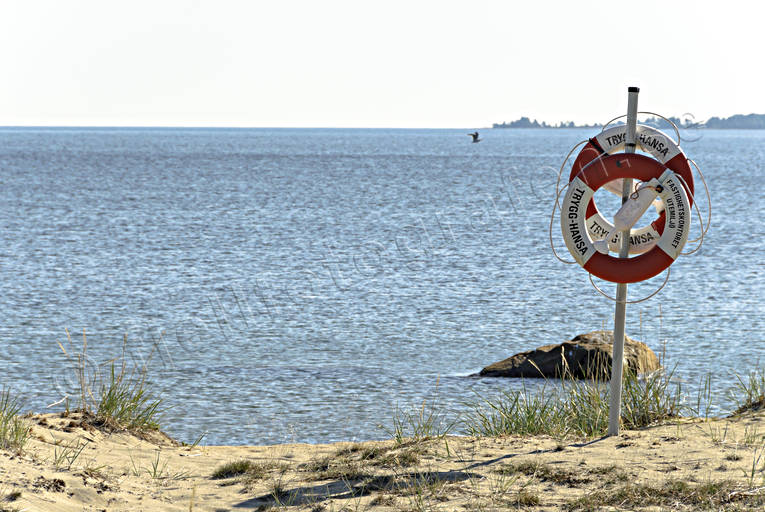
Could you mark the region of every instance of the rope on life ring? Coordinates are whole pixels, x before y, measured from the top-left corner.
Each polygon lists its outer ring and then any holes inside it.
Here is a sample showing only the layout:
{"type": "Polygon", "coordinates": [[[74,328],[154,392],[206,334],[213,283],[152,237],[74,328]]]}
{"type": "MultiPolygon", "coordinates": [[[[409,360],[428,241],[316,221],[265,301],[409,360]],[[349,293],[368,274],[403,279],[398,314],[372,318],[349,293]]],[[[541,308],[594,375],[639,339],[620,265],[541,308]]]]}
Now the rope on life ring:
{"type": "Polygon", "coordinates": [[[633,283],[654,277],[670,266],[681,252],[687,239],[692,219],[692,211],[684,183],[692,186],[682,171],[677,173],[658,160],[639,154],[619,153],[600,157],[591,161],[577,172],[570,181],[561,206],[561,228],[567,248],[576,261],[587,271],[599,278],[616,283],[633,283]],[[665,206],[662,230],[659,239],[649,250],[635,257],[622,259],[598,252],[587,229],[588,212],[594,192],[611,180],[631,178],[647,183],[656,178],[661,186],[656,189],[665,206]]]}
{"type": "MultiPolygon", "coordinates": [[[[636,130],[636,148],[644,151],[682,177],[687,194],[693,206],[694,183],[692,171],[687,158],[680,147],[665,133],[652,127],[638,124],[636,130]]],[[[623,150],[626,138],[626,126],[618,125],[604,130],[599,134],[589,140],[576,157],[569,176],[569,181],[573,180],[587,165],[600,158],[623,150]]],[[[649,225],[630,231],[630,254],[642,254],[652,249],[661,237],[664,226],[664,210],[657,206],[658,218],[649,225]]],[[[589,235],[595,240],[601,239],[608,233],[614,233],[614,226],[599,211],[593,199],[587,205],[587,227],[589,235]]],[[[619,252],[621,233],[617,233],[608,241],[609,249],[614,252],[619,252]]],[[[605,187],[621,196],[621,183],[610,180],[609,186],[605,187]]]]}

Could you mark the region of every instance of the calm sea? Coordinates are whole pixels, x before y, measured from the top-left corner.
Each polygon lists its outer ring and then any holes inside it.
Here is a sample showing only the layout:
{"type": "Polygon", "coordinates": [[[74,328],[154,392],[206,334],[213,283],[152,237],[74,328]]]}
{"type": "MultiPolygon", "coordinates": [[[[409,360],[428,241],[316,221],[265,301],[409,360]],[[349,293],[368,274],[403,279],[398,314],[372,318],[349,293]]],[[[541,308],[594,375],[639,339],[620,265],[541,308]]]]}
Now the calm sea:
{"type": "MultiPolygon", "coordinates": [[[[76,395],[72,363],[57,344],[74,354],[87,334],[89,371],[104,372],[107,359],[120,355],[126,335],[129,364],[148,361],[152,386],[170,406],[164,425],[169,434],[190,442],[206,431],[205,444],[249,444],[384,439],[397,407],[410,408],[436,396],[442,409],[456,414],[465,409],[464,402],[520,383],[466,376],[514,353],[612,325],[613,303],[593,290],[583,269],[556,261],[549,248],[548,227],[558,167],[571,145],[593,134],[590,130],[485,130],[481,144],[471,144],[465,130],[262,129],[31,129],[0,128],[1,275],[0,382],[24,399],[26,408],[41,411],[67,394],[76,395]]],[[[712,224],[701,251],[676,261],[668,285],[653,299],[628,307],[627,332],[662,353],[693,401],[701,378],[711,372],[721,411],[729,407],[723,396],[735,381],[734,372],[745,373],[765,362],[765,289],[763,248],[765,131],[708,131],[689,134],[682,147],[702,166],[712,195],[712,224]]],[[[660,278],[629,288],[630,298],[644,297],[662,282],[660,278]]],[[[552,236],[559,251],[565,251],[556,219],[552,236]]],[[[612,294],[615,286],[600,282],[612,294]]]]}

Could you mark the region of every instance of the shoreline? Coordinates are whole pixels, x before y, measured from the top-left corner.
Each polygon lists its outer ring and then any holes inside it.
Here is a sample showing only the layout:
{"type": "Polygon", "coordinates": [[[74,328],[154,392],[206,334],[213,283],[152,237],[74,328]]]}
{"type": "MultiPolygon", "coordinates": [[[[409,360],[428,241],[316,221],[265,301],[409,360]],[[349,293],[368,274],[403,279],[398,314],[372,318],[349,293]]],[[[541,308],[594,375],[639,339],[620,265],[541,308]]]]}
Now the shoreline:
{"type": "Polygon", "coordinates": [[[31,429],[30,438],[21,456],[0,450],[0,511],[165,510],[169,511],[274,510],[326,511],[337,510],[493,510],[512,508],[535,510],[583,510],[613,507],[619,499],[628,510],[656,509],[695,510],[704,507],[693,501],[702,491],[715,494],[722,508],[737,506],[736,510],[757,510],[765,504],[765,409],[725,418],[681,418],[636,430],[624,430],[621,435],[585,441],[544,436],[465,437],[452,435],[429,439],[256,446],[187,446],[155,431],[140,437],[123,431],[107,433],[82,421],[81,413],[28,414],[24,417],[31,429]]]}

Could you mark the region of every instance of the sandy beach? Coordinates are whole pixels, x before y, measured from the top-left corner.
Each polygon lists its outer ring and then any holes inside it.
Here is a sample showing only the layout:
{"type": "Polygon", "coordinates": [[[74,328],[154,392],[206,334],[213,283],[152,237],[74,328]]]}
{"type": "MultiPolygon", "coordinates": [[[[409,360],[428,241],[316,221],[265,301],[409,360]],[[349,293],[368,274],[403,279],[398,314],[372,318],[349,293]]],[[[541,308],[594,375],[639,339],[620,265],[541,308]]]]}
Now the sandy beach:
{"type": "Polygon", "coordinates": [[[182,511],[265,510],[270,509],[319,511],[360,510],[495,510],[515,508],[535,510],[690,510],[707,509],[760,510],[765,502],[765,410],[728,418],[708,420],[683,419],[639,430],[623,431],[620,436],[581,442],[541,437],[478,438],[451,436],[439,439],[314,445],[292,444],[269,446],[184,446],[157,432],[140,437],[124,432],[107,433],[81,421],[79,413],[27,415],[32,437],[21,455],[0,451],[0,511],[182,511]]]}

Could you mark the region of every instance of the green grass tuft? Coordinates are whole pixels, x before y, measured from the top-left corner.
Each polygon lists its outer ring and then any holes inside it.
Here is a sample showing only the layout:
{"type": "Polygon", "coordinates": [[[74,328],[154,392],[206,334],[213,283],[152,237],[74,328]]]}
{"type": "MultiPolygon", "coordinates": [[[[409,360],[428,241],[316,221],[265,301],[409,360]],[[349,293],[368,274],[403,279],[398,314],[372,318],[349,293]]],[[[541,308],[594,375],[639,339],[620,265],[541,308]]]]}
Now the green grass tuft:
{"type": "Polygon", "coordinates": [[[757,510],[759,506],[765,505],[765,494],[745,492],[736,482],[730,480],[711,482],[694,485],[681,480],[669,480],[661,485],[656,485],[629,483],[613,490],[601,490],[568,502],[565,506],[566,511],[596,510],[610,505],[622,509],[657,507],[675,510],[681,508],[691,510],[716,510],[727,509],[729,505],[744,506],[746,510],[757,510]]]}
{"type": "Polygon", "coordinates": [[[526,489],[520,489],[515,497],[514,501],[517,506],[522,507],[534,507],[540,505],[541,501],[538,495],[532,493],[526,489]]]}
{"type": "Polygon", "coordinates": [[[4,389],[0,394],[0,449],[8,450],[17,453],[21,453],[29,437],[29,428],[27,424],[19,415],[21,409],[21,405],[17,398],[11,396],[10,390],[4,389]]]}
{"type": "Polygon", "coordinates": [[[283,474],[289,469],[289,465],[284,463],[279,463],[271,461],[259,463],[243,460],[225,464],[216,469],[212,477],[220,479],[227,478],[240,477],[238,481],[247,489],[251,488],[256,484],[267,477],[273,472],[279,474],[283,474]],[[222,476],[226,474],[231,476],[222,476]]]}
{"type": "Polygon", "coordinates": [[[226,479],[245,474],[255,469],[256,465],[250,461],[245,459],[226,463],[218,467],[211,475],[211,479],[226,479]]]}
{"type": "Polygon", "coordinates": [[[438,380],[433,397],[429,402],[426,398],[420,407],[412,410],[404,410],[397,406],[393,418],[393,425],[391,429],[382,427],[395,441],[398,446],[408,442],[418,443],[430,439],[440,439],[446,437],[458,425],[456,420],[448,419],[438,406],[438,380]]]}
{"type": "MultiPolygon", "coordinates": [[[[132,431],[158,430],[161,413],[161,399],[154,398],[147,388],[148,363],[151,357],[141,366],[136,365],[129,371],[126,363],[127,335],[123,340],[122,356],[110,361],[108,374],[105,379],[97,370],[93,371],[87,364],[87,338],[84,331],[81,351],[70,355],[60,342],[59,346],[69,360],[73,362],[79,386],[79,410],[96,425],[112,429],[124,429],[132,431]],[[119,367],[114,361],[121,360],[119,367]]],[[[73,344],[68,329],[66,333],[70,348],[73,344]]]]}
{"type": "Polygon", "coordinates": [[[536,462],[527,461],[525,462],[513,463],[500,466],[495,472],[505,475],[523,474],[527,476],[533,477],[543,482],[553,482],[557,484],[563,484],[574,487],[587,483],[591,481],[590,477],[577,475],[573,472],[554,468],[548,464],[536,462]]]}
{"type": "Polygon", "coordinates": [[[148,392],[146,386],[146,370],[137,375],[135,371],[128,374],[124,360],[119,370],[119,372],[115,371],[115,363],[111,363],[109,379],[101,386],[100,397],[95,414],[96,419],[105,423],[130,430],[158,430],[161,400],[153,398],[148,392]]]}
{"type": "Polygon", "coordinates": [[[81,454],[87,445],[88,443],[78,438],[67,443],[60,442],[62,441],[57,439],[54,447],[53,462],[56,469],[67,468],[65,469],[70,470],[81,454]]]}
{"type": "MultiPolygon", "coordinates": [[[[482,398],[467,405],[472,409],[466,416],[464,426],[466,433],[477,436],[526,435],[548,435],[558,438],[569,436],[591,438],[605,435],[608,427],[609,395],[609,383],[597,380],[576,380],[568,376],[556,381],[546,381],[542,389],[536,392],[530,392],[525,388],[515,391],[506,391],[493,398],[482,398]],[[551,383],[558,383],[558,387],[552,388],[551,383]]],[[[682,394],[679,386],[670,385],[671,373],[658,372],[642,377],[627,371],[623,377],[622,424],[625,428],[638,428],[661,422],[679,415],[682,394]]]]}
{"type": "Polygon", "coordinates": [[[759,368],[750,372],[746,378],[742,378],[740,375],[736,374],[737,381],[736,386],[730,394],[737,407],[735,414],[739,414],[751,410],[757,410],[765,408],[765,368],[759,368]]]}
{"type": "Polygon", "coordinates": [[[666,373],[661,370],[640,377],[631,372],[624,380],[624,386],[622,400],[622,419],[626,428],[640,428],[678,417],[681,413],[682,391],[680,383],[672,384],[673,371],[666,373]]]}

